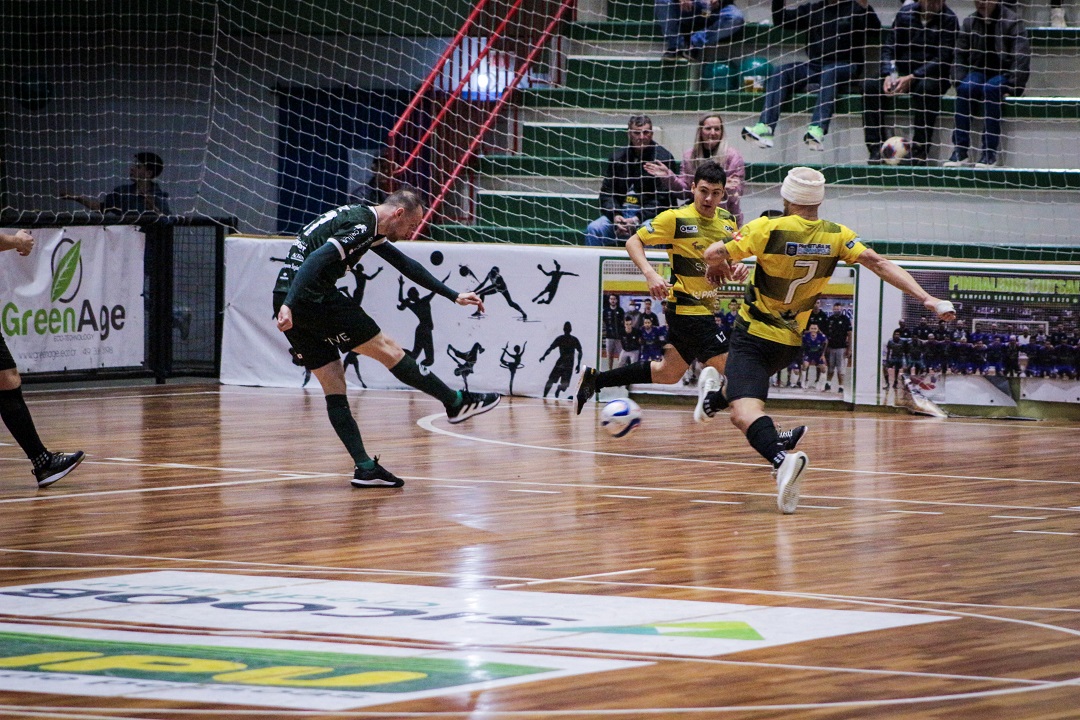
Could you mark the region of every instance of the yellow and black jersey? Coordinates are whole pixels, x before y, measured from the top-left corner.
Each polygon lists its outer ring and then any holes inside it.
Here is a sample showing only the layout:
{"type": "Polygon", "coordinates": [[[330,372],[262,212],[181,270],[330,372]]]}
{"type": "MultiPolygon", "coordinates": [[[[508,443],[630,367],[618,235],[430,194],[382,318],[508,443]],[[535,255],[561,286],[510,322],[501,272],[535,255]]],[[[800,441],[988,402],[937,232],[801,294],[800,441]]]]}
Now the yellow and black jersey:
{"type": "Polygon", "coordinates": [[[758,259],[752,282],[747,287],[745,301],[740,310],[740,317],[749,324],[749,334],[786,345],[799,346],[802,341],[801,334],[817,299],[828,283],[839,259],[852,264],[867,249],[856,233],[843,225],[825,220],[809,221],[793,214],[776,218],[759,218],[746,224],[725,247],[733,260],[737,261],[753,256],[758,259]]]}
{"type": "Polygon", "coordinates": [[[716,288],[705,278],[706,266],[703,259],[704,252],[712,243],[725,241],[732,237],[737,228],[737,222],[729,212],[718,208],[712,218],[704,218],[697,211],[694,204],[665,211],[643,224],[637,231],[637,237],[647,246],[662,246],[668,252],[672,268],[671,288],[666,301],[675,305],[677,315],[712,315],[716,299],[716,288]]]}

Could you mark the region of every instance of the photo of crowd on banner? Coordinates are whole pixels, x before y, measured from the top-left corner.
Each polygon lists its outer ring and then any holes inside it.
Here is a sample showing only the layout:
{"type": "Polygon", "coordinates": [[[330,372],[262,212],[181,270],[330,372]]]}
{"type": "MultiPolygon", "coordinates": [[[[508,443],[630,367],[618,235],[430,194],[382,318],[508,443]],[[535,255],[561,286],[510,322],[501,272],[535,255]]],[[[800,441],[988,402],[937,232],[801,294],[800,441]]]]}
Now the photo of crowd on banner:
{"type": "MultiPolygon", "coordinates": [[[[770,395],[779,398],[806,398],[826,400],[845,400],[845,382],[852,374],[854,332],[852,295],[846,293],[841,295],[824,295],[817,301],[803,336],[802,352],[798,359],[772,377],[770,395]]],[[[668,329],[665,323],[663,304],[649,297],[643,283],[641,289],[627,289],[624,282],[613,282],[609,268],[605,267],[605,288],[601,313],[601,331],[600,370],[606,370],[634,363],[644,363],[662,359],[668,329]]],[[[718,328],[729,338],[743,300],[743,288],[736,286],[718,288],[713,317],[718,328]]],[[[656,391],[677,394],[695,393],[701,364],[694,361],[678,385],[656,385],[656,391]]],[[[649,392],[652,386],[635,386],[635,390],[649,392]]]]}
{"type": "Polygon", "coordinates": [[[935,320],[914,302],[903,301],[903,314],[893,329],[883,328],[882,359],[882,392],[895,394],[890,404],[904,404],[905,386],[939,404],[998,404],[993,393],[985,394],[987,385],[1014,402],[1020,400],[1080,403],[1080,277],[1031,277],[1012,274],[964,273],[944,271],[917,271],[912,273],[927,288],[938,287],[956,306],[957,318],[952,324],[935,320]],[[983,392],[971,393],[982,384],[983,392]]]}

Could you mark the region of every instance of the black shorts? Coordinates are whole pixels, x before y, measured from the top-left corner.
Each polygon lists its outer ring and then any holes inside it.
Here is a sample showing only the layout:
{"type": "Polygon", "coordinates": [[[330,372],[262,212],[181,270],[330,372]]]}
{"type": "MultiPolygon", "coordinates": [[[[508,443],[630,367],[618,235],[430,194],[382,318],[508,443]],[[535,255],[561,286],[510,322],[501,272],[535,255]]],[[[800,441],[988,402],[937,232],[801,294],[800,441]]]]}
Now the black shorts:
{"type": "Polygon", "coordinates": [[[716,356],[727,354],[729,346],[729,339],[726,332],[718,325],[712,315],[678,315],[670,305],[665,306],[665,319],[668,329],[666,345],[671,345],[689,366],[696,360],[704,363],[716,356]]]}
{"type": "Polygon", "coordinates": [[[17,366],[9,349],[3,336],[0,334],[0,371],[16,368],[17,366]]]}
{"type": "Polygon", "coordinates": [[[750,335],[744,322],[738,321],[733,331],[725,371],[727,378],[727,398],[729,402],[743,398],[755,398],[766,401],[771,377],[801,356],[801,346],[791,346],[750,335]]]}
{"type": "MultiPolygon", "coordinates": [[[[292,307],[293,327],[284,333],[294,351],[296,358],[305,369],[314,370],[340,359],[340,355],[372,339],[381,332],[376,322],[353,300],[342,295],[337,295],[320,303],[298,302],[292,307]]],[[[274,311],[276,315],[286,296],[282,293],[274,293],[274,311]]]]}

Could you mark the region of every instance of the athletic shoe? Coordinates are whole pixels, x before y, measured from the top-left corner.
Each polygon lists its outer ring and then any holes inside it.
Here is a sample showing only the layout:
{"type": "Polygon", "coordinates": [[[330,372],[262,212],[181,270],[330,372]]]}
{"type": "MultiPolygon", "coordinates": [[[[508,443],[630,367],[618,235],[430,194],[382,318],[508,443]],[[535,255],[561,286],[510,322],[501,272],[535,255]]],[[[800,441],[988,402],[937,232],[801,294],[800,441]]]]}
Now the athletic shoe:
{"type": "Polygon", "coordinates": [[[501,400],[501,395],[494,393],[473,393],[469,391],[461,391],[461,402],[456,408],[446,407],[448,421],[452,424],[460,423],[476,415],[487,412],[497,406],[501,400]]]}
{"type": "Polygon", "coordinates": [[[66,476],[82,462],[85,456],[81,450],[71,454],[61,453],[50,453],[47,462],[33,471],[39,488],[45,488],[66,476]]]}
{"type": "Polygon", "coordinates": [[[1050,27],[1057,29],[1063,29],[1068,27],[1067,19],[1066,19],[1064,6],[1051,8],[1051,22],[1050,27]]]}
{"type": "Polygon", "coordinates": [[[983,150],[978,161],[976,162],[975,167],[983,169],[997,167],[999,159],[996,151],[990,150],[983,150]]]}
{"type": "Polygon", "coordinates": [[[378,457],[374,458],[375,465],[372,469],[365,470],[358,467],[355,469],[354,476],[351,485],[357,488],[393,488],[402,487],[404,482],[381,466],[378,462],[378,457]]]}
{"type": "Polygon", "coordinates": [[[756,142],[760,148],[773,148],[773,131],[767,124],[760,122],[752,126],[742,128],[742,135],[743,139],[756,142]]]}
{"type": "Polygon", "coordinates": [[[791,514],[795,512],[799,501],[801,477],[808,464],[808,456],[802,452],[788,453],[777,470],[777,486],[778,490],[777,501],[778,507],[783,514],[791,514]]]}
{"type": "Polygon", "coordinates": [[[968,156],[968,151],[965,149],[955,148],[948,161],[943,163],[943,167],[961,167],[970,166],[972,163],[968,156]]]}
{"type": "Polygon", "coordinates": [[[819,125],[810,125],[807,130],[803,138],[804,143],[812,150],[817,151],[824,151],[824,143],[825,131],[819,125]]]}
{"type": "Polygon", "coordinates": [[[869,156],[867,164],[872,165],[879,165],[883,164],[883,159],[880,152],[879,148],[869,149],[869,156]]]}
{"type": "Polygon", "coordinates": [[[807,431],[807,426],[799,426],[791,429],[778,432],[778,437],[784,444],[784,449],[789,452],[795,450],[798,444],[807,431]]]}
{"type": "Polygon", "coordinates": [[[726,378],[720,374],[713,366],[705,366],[699,375],[698,388],[698,400],[693,415],[695,422],[702,423],[710,421],[715,414],[716,410],[711,400],[710,394],[722,391],[726,384],[726,378]]]}
{"type": "Polygon", "coordinates": [[[580,415],[586,402],[596,394],[595,384],[598,373],[596,369],[586,365],[582,370],[579,379],[575,399],[575,408],[576,414],[580,415]]]}

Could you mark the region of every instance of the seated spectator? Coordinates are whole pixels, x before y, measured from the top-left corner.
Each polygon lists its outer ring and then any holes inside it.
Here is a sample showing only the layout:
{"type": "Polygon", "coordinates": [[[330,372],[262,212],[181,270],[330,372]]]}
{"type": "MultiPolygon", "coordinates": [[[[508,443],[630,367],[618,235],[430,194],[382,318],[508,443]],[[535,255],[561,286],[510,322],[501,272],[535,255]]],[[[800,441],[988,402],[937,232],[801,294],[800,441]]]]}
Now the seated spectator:
{"type": "Polygon", "coordinates": [[[953,77],[957,85],[956,108],[953,137],[954,150],[945,167],[969,166],[970,130],[975,106],[981,105],[983,121],[982,151],[975,167],[993,167],[998,165],[1002,110],[1006,97],[1022,95],[1030,75],[1030,46],[1024,22],[1011,10],[1002,6],[999,0],[975,0],[976,11],[963,20],[958,38],[953,77]]]}
{"type": "Polygon", "coordinates": [[[670,152],[653,141],[652,121],[647,116],[637,115],[630,118],[628,124],[629,144],[614,151],[609,157],[599,196],[602,215],[587,226],[584,244],[592,246],[619,246],[635,232],[639,224],[674,206],[679,191],[674,170],[674,158],[670,152]]]}
{"type": "Polygon", "coordinates": [[[820,86],[810,125],[802,139],[813,150],[824,151],[824,137],[828,131],[837,96],[843,86],[861,75],[868,33],[881,29],[880,20],[867,0],[811,0],[791,9],[784,8],[784,0],[772,0],[772,16],[774,26],[805,34],[808,61],[786,63],[767,78],[766,85],[765,106],[756,125],[743,128],[742,136],[764,148],[772,147],[775,128],[779,120],[781,107],[796,92],[802,92],[812,83],[820,86]]]}
{"type": "Polygon", "coordinates": [[[932,145],[942,97],[951,85],[950,77],[959,22],[954,12],[945,5],[945,0],[921,0],[901,7],[893,22],[890,40],[882,46],[880,78],[865,80],[863,84],[863,107],[864,139],[869,152],[869,164],[881,163],[880,145],[893,133],[885,128],[885,114],[893,110],[895,96],[910,94],[913,128],[911,165],[925,165],[932,145]]]}
{"type": "Polygon", "coordinates": [[[745,178],[745,165],[742,155],[725,141],[725,127],[719,114],[709,114],[699,120],[693,147],[682,154],[681,175],[676,178],[679,190],[683,193],[690,193],[694,175],[698,167],[708,160],[715,160],[727,173],[726,190],[726,199],[721,207],[734,215],[740,227],[744,223],[740,204],[745,178]]]}
{"type": "Polygon", "coordinates": [[[140,152],[135,155],[135,161],[129,168],[128,174],[131,180],[129,184],[117,186],[101,200],[97,200],[83,196],[66,193],[60,195],[61,199],[74,200],[92,211],[126,213],[131,212],[170,215],[168,196],[154,180],[163,173],[164,163],[160,156],[152,152],[140,152]]]}
{"type": "Polygon", "coordinates": [[[656,21],[664,38],[665,48],[662,59],[670,60],[685,58],[700,60],[705,48],[715,46],[736,34],[744,25],[744,16],[733,0],[655,0],[654,13],[656,21]]]}

